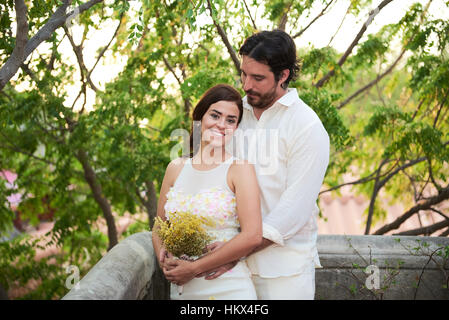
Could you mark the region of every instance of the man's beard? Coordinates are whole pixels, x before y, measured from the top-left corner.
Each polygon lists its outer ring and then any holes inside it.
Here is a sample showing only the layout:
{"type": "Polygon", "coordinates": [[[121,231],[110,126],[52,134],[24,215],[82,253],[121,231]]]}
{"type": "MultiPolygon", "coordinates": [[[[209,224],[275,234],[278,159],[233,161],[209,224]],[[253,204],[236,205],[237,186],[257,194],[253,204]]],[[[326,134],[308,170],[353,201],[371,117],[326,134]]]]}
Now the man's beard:
{"type": "Polygon", "coordinates": [[[275,101],[276,97],[276,90],[277,84],[275,84],[275,86],[268,92],[264,94],[262,94],[255,92],[251,90],[246,91],[248,104],[249,103],[252,107],[259,109],[263,109],[267,107],[272,105],[275,101]],[[252,95],[256,96],[256,99],[251,98],[249,95],[252,95]]]}

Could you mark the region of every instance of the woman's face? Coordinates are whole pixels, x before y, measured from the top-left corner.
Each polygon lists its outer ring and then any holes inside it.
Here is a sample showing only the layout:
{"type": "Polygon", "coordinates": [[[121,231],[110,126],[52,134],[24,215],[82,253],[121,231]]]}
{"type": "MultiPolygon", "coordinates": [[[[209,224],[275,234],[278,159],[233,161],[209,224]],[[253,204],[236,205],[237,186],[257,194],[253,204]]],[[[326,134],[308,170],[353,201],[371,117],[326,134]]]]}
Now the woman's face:
{"type": "Polygon", "coordinates": [[[214,147],[223,147],[231,138],[238,125],[239,111],[237,104],[235,102],[227,101],[218,101],[210,106],[206,113],[203,116],[201,123],[202,140],[214,147]]]}

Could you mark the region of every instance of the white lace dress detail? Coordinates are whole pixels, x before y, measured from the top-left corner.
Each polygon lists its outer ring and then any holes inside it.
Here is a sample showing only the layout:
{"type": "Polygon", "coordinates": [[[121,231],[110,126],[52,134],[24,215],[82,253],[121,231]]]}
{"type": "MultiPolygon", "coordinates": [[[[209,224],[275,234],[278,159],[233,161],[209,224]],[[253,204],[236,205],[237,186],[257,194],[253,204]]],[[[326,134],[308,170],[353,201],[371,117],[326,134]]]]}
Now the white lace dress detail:
{"type": "Polygon", "coordinates": [[[189,212],[197,215],[211,218],[215,224],[213,227],[206,226],[206,230],[214,239],[214,241],[227,241],[239,233],[239,227],[240,227],[236,210],[236,202],[235,195],[228,190],[219,187],[215,187],[201,190],[197,193],[192,195],[182,190],[183,188],[171,187],[167,195],[167,201],[165,205],[165,212],[168,219],[173,212],[189,212]]]}

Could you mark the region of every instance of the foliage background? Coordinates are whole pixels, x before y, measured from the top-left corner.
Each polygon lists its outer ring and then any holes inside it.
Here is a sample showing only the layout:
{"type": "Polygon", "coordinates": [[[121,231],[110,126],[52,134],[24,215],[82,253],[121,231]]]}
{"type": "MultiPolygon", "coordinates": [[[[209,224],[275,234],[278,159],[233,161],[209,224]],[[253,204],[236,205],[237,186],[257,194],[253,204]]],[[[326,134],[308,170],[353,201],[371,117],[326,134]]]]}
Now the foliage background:
{"type": "Polygon", "coordinates": [[[337,194],[343,185],[352,185],[354,193],[363,195],[371,201],[366,213],[366,234],[392,234],[404,221],[424,210],[432,210],[445,218],[442,222],[403,233],[448,236],[449,220],[447,216],[449,139],[448,120],[449,68],[448,55],[449,24],[447,20],[430,14],[433,5],[448,9],[449,1],[411,1],[407,9],[397,13],[397,21],[372,32],[372,23],[395,1],[347,0],[207,0],[77,1],[1,0],[0,7],[0,167],[18,174],[14,189],[7,187],[6,180],[0,178],[0,230],[3,240],[0,244],[0,285],[6,291],[29,284],[33,278],[39,283],[22,298],[57,299],[67,293],[65,268],[70,265],[79,266],[81,276],[124,236],[150,228],[155,215],[158,192],[172,148],[180,140],[172,137],[174,129],[190,129],[190,112],[202,93],[214,84],[224,82],[240,88],[238,49],[246,37],[259,30],[278,28],[286,30],[298,44],[315,22],[326,18],[328,13],[335,5],[347,8],[342,20],[351,18],[357,21],[350,45],[342,51],[330,39],[327,46],[301,45],[297,47],[302,66],[301,75],[291,86],[297,88],[301,98],[318,113],[331,137],[331,162],[326,175],[324,193],[331,192],[337,194]],[[14,239],[9,237],[17,211],[33,226],[39,223],[38,214],[54,211],[54,226],[43,243],[22,234],[14,239]],[[391,203],[402,203],[407,209],[401,217],[377,230],[370,230],[374,222],[383,220],[388,213],[382,206],[380,197],[387,197],[391,203]],[[125,215],[135,215],[135,221],[123,235],[118,233],[116,220],[125,215]],[[58,247],[58,253],[39,260],[35,259],[36,251],[53,245],[58,247]],[[95,70],[103,63],[120,71],[109,80],[95,70]],[[25,198],[15,210],[5,199],[18,191],[25,198]],[[346,172],[359,178],[349,182],[342,180],[346,172]],[[99,44],[98,34],[111,35],[99,44]],[[90,254],[89,263],[85,263],[85,248],[90,254]],[[68,58],[63,48],[71,48],[68,58]]]}

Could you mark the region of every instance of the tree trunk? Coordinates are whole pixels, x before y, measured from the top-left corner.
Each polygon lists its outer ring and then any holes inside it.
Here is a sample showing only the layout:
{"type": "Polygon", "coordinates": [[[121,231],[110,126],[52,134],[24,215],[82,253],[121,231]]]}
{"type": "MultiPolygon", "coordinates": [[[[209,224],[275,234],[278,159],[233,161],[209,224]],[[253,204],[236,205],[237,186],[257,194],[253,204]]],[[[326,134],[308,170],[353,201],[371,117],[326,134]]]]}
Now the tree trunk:
{"type": "Polygon", "coordinates": [[[79,150],[77,154],[77,158],[83,167],[84,173],[85,178],[90,187],[93,194],[95,200],[98,204],[103,212],[103,214],[107,224],[108,232],[109,244],[108,251],[118,243],[118,238],[116,226],[114,216],[113,218],[111,207],[108,201],[103,195],[101,186],[99,182],[93,169],[89,163],[88,159],[87,154],[84,150],[79,150]]]}
{"type": "Polygon", "coordinates": [[[144,206],[146,210],[148,215],[150,231],[153,228],[154,220],[157,214],[157,199],[156,192],[154,187],[154,183],[151,181],[147,181],[145,182],[146,188],[146,198],[145,198],[140,195],[140,192],[137,188],[136,191],[137,195],[141,202],[144,206]]]}
{"type": "Polygon", "coordinates": [[[16,44],[11,55],[8,59],[4,65],[0,70],[0,90],[4,89],[3,88],[15,74],[26,58],[25,54],[25,50],[28,39],[27,7],[23,0],[16,0],[15,3],[16,18],[17,22],[16,40],[16,44]]]}
{"type": "Polygon", "coordinates": [[[146,183],[147,187],[147,199],[148,207],[147,205],[148,211],[150,229],[152,229],[154,222],[154,218],[156,217],[157,213],[157,204],[158,200],[157,199],[156,192],[153,181],[149,181],[146,183]]]}

